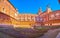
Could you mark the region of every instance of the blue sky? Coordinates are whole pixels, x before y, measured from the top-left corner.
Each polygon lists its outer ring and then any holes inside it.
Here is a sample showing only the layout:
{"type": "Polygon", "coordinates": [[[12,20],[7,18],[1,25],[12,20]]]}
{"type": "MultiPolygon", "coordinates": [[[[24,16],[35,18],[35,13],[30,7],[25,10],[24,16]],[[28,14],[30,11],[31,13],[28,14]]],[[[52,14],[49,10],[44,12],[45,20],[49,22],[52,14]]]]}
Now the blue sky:
{"type": "Polygon", "coordinates": [[[50,5],[50,9],[51,7],[53,11],[58,10],[60,10],[60,3],[59,5],[58,0],[10,0],[10,1],[14,6],[14,7],[18,9],[19,13],[24,14],[22,13],[26,13],[27,15],[27,13],[32,14],[37,14],[40,7],[42,8],[42,11],[45,11],[48,4],[50,5]]]}

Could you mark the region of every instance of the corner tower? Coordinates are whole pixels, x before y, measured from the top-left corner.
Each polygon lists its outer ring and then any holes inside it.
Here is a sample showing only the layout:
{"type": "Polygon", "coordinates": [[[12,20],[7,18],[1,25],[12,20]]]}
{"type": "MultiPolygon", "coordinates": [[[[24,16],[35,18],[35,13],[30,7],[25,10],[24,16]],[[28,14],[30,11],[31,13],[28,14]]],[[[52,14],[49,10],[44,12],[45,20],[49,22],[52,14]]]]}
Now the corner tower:
{"type": "Polygon", "coordinates": [[[17,14],[17,11],[15,7],[11,4],[9,0],[0,0],[0,12],[2,12],[6,14],[15,18],[15,14],[17,14]]]}

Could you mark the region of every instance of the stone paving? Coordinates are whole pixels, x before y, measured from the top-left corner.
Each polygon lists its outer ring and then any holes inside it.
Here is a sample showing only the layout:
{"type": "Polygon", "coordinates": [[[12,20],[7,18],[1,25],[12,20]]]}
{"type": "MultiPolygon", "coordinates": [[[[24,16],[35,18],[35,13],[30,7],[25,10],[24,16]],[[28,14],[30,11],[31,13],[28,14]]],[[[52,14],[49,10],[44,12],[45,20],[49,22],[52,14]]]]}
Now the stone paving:
{"type": "Polygon", "coordinates": [[[50,30],[42,36],[38,38],[60,38],[60,29],[53,29],[55,30],[50,30]]]}

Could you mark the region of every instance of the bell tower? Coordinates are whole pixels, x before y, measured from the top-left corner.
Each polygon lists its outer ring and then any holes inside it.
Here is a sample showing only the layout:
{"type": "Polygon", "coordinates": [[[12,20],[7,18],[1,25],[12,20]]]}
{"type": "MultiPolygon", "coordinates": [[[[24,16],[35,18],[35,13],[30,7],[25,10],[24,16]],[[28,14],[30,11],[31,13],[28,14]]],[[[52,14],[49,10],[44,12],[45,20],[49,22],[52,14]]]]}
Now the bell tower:
{"type": "Polygon", "coordinates": [[[53,12],[52,11],[49,4],[47,6],[46,12],[47,10],[47,13],[53,12]]]}
{"type": "Polygon", "coordinates": [[[40,6],[38,13],[38,15],[42,14],[42,8],[40,6]]]}

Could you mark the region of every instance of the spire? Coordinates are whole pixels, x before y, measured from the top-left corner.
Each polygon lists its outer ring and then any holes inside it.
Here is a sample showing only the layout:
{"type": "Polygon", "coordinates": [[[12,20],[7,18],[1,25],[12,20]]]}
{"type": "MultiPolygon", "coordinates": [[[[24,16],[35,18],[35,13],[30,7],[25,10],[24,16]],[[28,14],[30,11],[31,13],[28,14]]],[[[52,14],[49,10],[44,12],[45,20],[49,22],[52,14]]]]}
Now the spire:
{"type": "Polygon", "coordinates": [[[19,13],[17,7],[16,10],[17,12],[15,13],[19,13]]]}
{"type": "Polygon", "coordinates": [[[42,12],[42,10],[40,6],[38,13],[40,15],[42,12]]]}
{"type": "Polygon", "coordinates": [[[49,13],[52,12],[52,11],[49,4],[47,6],[47,10],[45,10],[49,13]]]}
{"type": "Polygon", "coordinates": [[[60,0],[58,0],[58,1],[60,5],[60,0]]]}

